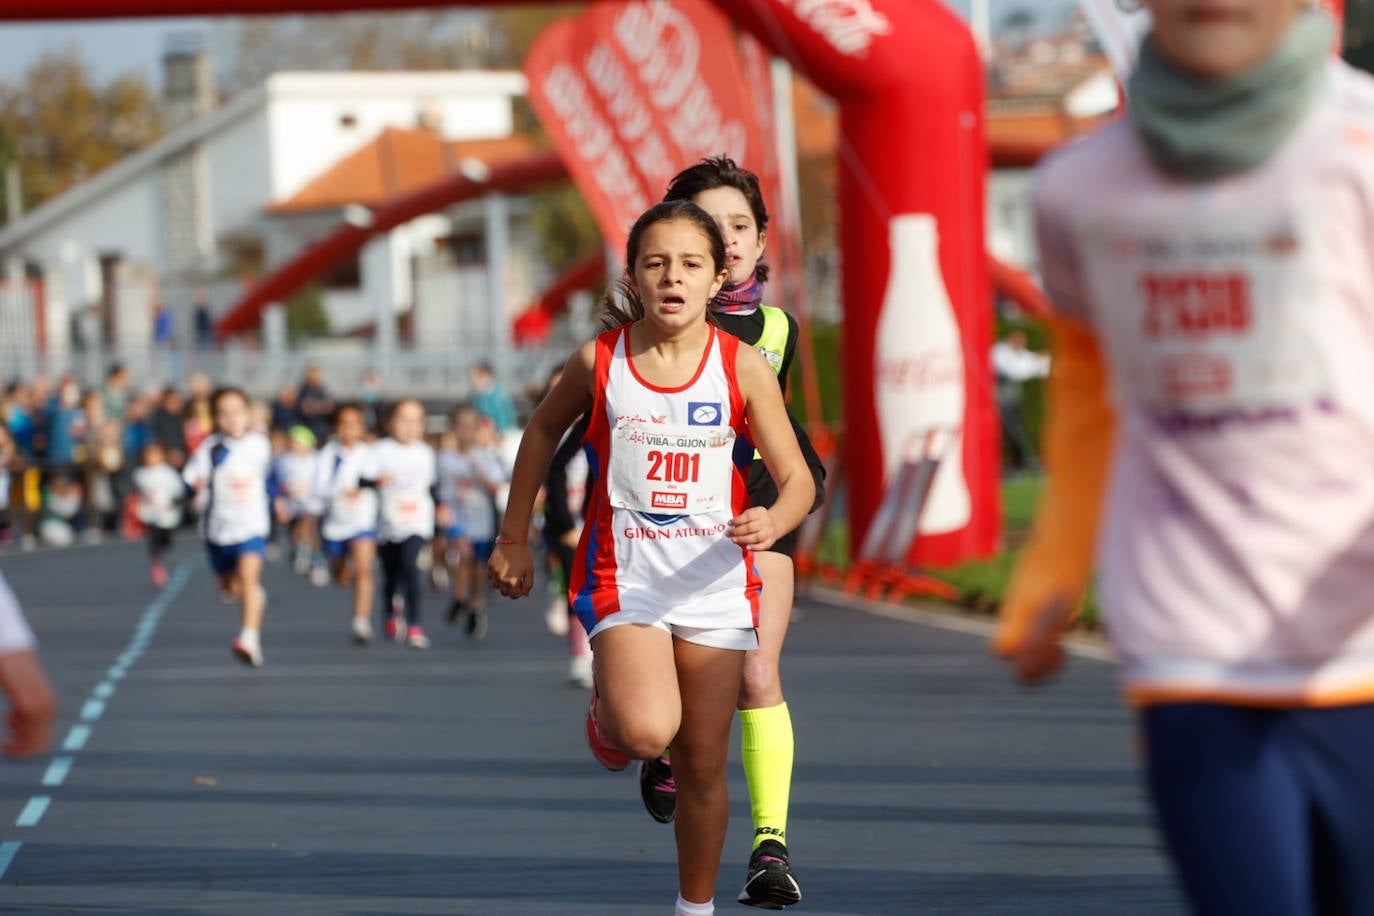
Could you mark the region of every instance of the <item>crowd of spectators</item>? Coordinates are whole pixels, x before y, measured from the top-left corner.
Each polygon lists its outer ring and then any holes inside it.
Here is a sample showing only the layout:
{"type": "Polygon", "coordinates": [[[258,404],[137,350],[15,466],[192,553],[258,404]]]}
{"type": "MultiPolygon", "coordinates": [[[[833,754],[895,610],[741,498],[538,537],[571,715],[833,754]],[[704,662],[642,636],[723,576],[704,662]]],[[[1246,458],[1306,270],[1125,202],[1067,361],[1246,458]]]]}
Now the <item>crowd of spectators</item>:
{"type": "Polygon", "coordinates": [[[101,385],[84,389],[75,377],[66,374],[55,381],[42,377],[8,382],[0,395],[0,546],[41,543],[60,547],[78,539],[96,540],[119,531],[124,498],[131,490],[133,472],[145,447],[158,442],[178,468],[193,448],[211,431],[209,378],[199,374],[189,377],[185,388],[136,389],[126,368],[118,365],[109,372],[101,385]]]}
{"type": "MultiPolygon", "coordinates": [[[[137,387],[126,367],[115,366],[100,385],[84,388],[74,376],[9,381],[0,392],[0,547],[65,546],[80,540],[95,541],[119,535],[127,523],[136,526],[128,499],[145,448],[157,443],[177,471],[213,427],[209,400],[214,386],[208,375],[192,374],[183,387],[137,387]]],[[[309,365],[299,383],[284,383],[270,402],[255,403],[257,425],[265,431],[284,431],[300,424],[310,429],[320,443],[328,439],[334,404],[318,366],[309,365]]],[[[490,366],[473,367],[471,383],[505,422],[513,423],[515,413],[508,397],[492,382],[490,366]]],[[[379,430],[382,409],[377,376],[369,371],[352,397],[362,405],[369,430],[379,430]]]]}

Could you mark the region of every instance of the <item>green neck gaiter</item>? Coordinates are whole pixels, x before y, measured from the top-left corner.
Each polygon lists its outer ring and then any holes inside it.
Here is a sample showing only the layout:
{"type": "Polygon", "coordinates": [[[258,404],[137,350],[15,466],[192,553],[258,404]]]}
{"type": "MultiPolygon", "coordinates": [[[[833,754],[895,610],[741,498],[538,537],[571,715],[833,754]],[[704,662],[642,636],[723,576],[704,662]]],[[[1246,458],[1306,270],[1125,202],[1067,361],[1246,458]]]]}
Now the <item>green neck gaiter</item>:
{"type": "Polygon", "coordinates": [[[1328,17],[1313,10],[1300,13],[1277,48],[1267,59],[1238,76],[1220,80],[1205,80],[1183,73],[1156,51],[1148,37],[1142,45],[1138,68],[1127,83],[1127,94],[1131,114],[1154,164],[1171,177],[1194,181],[1216,179],[1248,170],[1266,161],[1293,132],[1314,101],[1323,81],[1327,57],[1332,46],[1333,28],[1328,17]]]}

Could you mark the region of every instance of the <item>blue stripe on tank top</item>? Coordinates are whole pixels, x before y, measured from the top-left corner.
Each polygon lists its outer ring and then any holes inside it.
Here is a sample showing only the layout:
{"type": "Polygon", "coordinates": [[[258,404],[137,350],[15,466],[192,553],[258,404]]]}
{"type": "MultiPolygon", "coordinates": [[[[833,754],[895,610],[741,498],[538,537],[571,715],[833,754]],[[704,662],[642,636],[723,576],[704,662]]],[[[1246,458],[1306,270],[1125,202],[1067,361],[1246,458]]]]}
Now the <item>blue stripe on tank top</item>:
{"type": "MultiPolygon", "coordinates": [[[[583,621],[585,628],[589,631],[595,623],[595,611],[590,599],[594,578],[593,573],[597,548],[598,519],[584,514],[584,536],[587,540],[587,548],[584,560],[584,583],[582,588],[573,599],[573,609],[583,621]],[[587,613],[584,618],[578,606],[587,608],[587,613]]],[[[601,478],[600,464],[596,450],[590,441],[584,441],[583,450],[587,460],[588,474],[586,490],[589,495],[593,493],[597,482],[601,478]]]]}
{"type": "Polygon", "coordinates": [[[208,495],[204,513],[204,518],[208,521],[213,511],[215,489],[213,485],[214,481],[214,470],[221,465],[230,453],[230,450],[217,435],[215,441],[211,447],[209,453],[211,468],[210,478],[207,482],[208,495]]]}

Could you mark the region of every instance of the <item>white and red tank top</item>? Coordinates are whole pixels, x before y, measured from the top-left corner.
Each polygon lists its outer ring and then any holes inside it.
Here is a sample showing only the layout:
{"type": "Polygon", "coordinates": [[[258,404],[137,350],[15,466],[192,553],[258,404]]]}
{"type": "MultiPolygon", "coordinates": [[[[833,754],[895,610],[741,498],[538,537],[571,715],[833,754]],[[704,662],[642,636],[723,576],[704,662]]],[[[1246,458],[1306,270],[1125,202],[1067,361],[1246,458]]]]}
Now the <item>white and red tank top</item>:
{"type": "Polygon", "coordinates": [[[651,613],[666,623],[701,628],[755,628],[761,584],[750,551],[728,539],[728,521],[748,506],[746,487],[735,456],[735,442],[746,434],[745,410],[734,368],[740,341],[713,329],[694,378],[679,388],[663,388],[650,384],[638,375],[627,350],[629,326],[599,335],[595,352],[595,397],[585,442],[592,483],[570,586],[570,600],[589,631],[603,618],[623,610],[651,613]]]}

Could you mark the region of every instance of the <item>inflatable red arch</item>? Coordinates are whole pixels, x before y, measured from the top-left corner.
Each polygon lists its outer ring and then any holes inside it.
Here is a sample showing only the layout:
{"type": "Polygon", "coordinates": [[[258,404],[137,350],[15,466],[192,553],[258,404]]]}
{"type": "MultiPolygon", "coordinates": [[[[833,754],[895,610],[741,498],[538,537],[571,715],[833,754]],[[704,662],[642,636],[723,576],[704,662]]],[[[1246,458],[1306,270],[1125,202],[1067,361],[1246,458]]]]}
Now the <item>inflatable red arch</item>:
{"type": "MultiPolygon", "coordinates": [[[[837,100],[840,112],[839,201],[843,265],[845,434],[841,443],[848,479],[852,544],[861,544],[883,501],[885,481],[905,461],[944,457],[927,497],[911,561],[940,564],[992,553],[998,541],[998,434],[986,372],[991,329],[990,293],[983,224],[987,154],[982,125],[983,68],[966,25],[938,0],[713,0],[723,12],[837,100]]],[[[0,0],[0,20],[83,19],[149,16],[307,13],[400,7],[371,0],[44,0],[0,0]]],[[[460,0],[428,0],[408,5],[494,5],[460,0]]]]}

